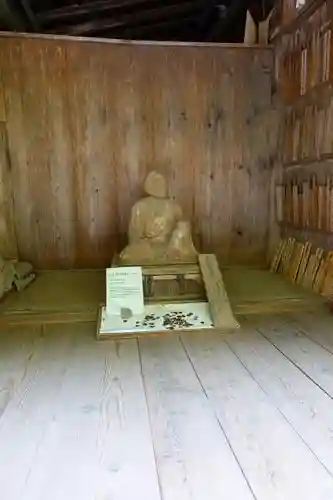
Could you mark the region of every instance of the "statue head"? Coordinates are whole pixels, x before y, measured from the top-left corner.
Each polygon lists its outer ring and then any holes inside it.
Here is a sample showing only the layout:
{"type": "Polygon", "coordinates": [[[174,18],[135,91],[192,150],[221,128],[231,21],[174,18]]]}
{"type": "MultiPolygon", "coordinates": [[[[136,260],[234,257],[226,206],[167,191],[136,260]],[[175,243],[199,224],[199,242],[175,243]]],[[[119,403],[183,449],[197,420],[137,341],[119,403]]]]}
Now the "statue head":
{"type": "Polygon", "coordinates": [[[152,197],[159,198],[167,198],[167,184],[165,179],[163,175],[155,171],[151,171],[148,175],[145,181],[144,187],[145,193],[152,197]]]}

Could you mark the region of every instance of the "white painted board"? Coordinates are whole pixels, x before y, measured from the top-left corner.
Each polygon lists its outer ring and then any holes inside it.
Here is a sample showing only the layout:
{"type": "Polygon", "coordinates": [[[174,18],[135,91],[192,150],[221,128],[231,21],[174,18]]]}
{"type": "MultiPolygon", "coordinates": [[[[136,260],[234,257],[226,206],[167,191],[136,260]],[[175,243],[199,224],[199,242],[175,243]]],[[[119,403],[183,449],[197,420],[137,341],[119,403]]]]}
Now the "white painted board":
{"type": "Polygon", "coordinates": [[[122,319],[120,315],[108,315],[106,307],[102,307],[99,334],[108,333],[133,333],[134,335],[140,332],[157,332],[173,330],[178,331],[193,329],[201,329],[214,328],[209,308],[208,302],[194,302],[196,303],[158,304],[149,304],[144,306],[143,314],[134,315],[130,318],[126,319],[122,319]]]}

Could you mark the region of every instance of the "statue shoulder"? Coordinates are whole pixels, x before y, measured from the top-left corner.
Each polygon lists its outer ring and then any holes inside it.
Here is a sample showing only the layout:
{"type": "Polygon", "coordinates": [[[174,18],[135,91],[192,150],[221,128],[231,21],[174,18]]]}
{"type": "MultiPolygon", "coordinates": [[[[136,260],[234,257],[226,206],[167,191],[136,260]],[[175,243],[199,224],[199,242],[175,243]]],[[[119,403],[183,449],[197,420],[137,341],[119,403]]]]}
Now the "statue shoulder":
{"type": "Polygon", "coordinates": [[[174,214],[177,219],[182,218],[183,211],[182,210],[181,206],[174,200],[170,199],[169,202],[169,206],[171,207],[174,214]]]}
{"type": "Polygon", "coordinates": [[[135,214],[141,211],[142,209],[146,204],[145,202],[146,198],[143,198],[139,200],[133,205],[131,210],[132,214],[135,214]]]}

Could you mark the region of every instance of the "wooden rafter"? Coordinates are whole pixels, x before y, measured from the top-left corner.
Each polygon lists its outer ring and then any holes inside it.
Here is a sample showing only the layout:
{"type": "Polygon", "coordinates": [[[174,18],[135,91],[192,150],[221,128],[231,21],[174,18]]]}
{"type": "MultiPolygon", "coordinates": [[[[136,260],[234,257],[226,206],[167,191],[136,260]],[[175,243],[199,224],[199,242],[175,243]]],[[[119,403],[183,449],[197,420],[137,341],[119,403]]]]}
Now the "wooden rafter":
{"type": "Polygon", "coordinates": [[[115,16],[108,18],[94,19],[94,20],[79,24],[70,26],[57,27],[56,32],[65,32],[71,35],[83,35],[104,31],[109,31],[123,29],[143,25],[155,24],[167,20],[171,20],[177,18],[187,17],[190,15],[197,13],[202,9],[204,9],[207,3],[205,0],[198,0],[194,1],[189,1],[181,4],[173,5],[169,5],[165,7],[151,9],[130,14],[115,16]]]}
{"type": "Polygon", "coordinates": [[[73,18],[76,19],[82,16],[91,15],[95,16],[107,12],[108,14],[113,13],[135,11],[144,9],[145,10],[159,6],[168,6],[175,3],[178,5],[186,2],[188,0],[168,0],[167,2],[159,0],[103,0],[91,1],[91,0],[80,5],[75,4],[68,6],[41,12],[38,15],[38,19],[43,23],[51,23],[71,21],[73,18]]]}

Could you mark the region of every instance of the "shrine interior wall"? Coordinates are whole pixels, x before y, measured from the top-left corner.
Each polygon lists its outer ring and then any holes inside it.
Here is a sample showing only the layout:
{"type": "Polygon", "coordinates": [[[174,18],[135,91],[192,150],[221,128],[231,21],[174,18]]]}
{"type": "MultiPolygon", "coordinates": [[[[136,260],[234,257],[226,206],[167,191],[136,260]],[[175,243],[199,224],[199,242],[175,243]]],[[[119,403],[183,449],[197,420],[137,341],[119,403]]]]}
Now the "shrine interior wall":
{"type": "Polygon", "coordinates": [[[330,252],[333,247],[333,84],[333,2],[329,0],[308,0],[303,7],[297,10],[294,1],[283,0],[281,4],[280,17],[274,40],[276,81],[281,111],[281,120],[279,138],[279,155],[280,173],[277,179],[276,191],[277,219],[282,237],[293,237],[300,241],[311,243],[313,253],[318,247],[330,252]]]}
{"type": "Polygon", "coordinates": [[[270,177],[276,154],[276,134],[271,112],[273,57],[271,49],[236,46],[109,42],[100,40],[4,34],[0,37],[0,252],[6,257],[18,257],[32,262],[36,268],[63,268],[100,267],[109,264],[113,255],[125,245],[130,208],[142,193],[142,186],[146,173],[155,168],[167,176],[171,196],[179,201],[192,225],[195,243],[202,252],[215,252],[221,261],[229,263],[261,263],[265,258],[269,234],[270,212],[270,177]]]}

